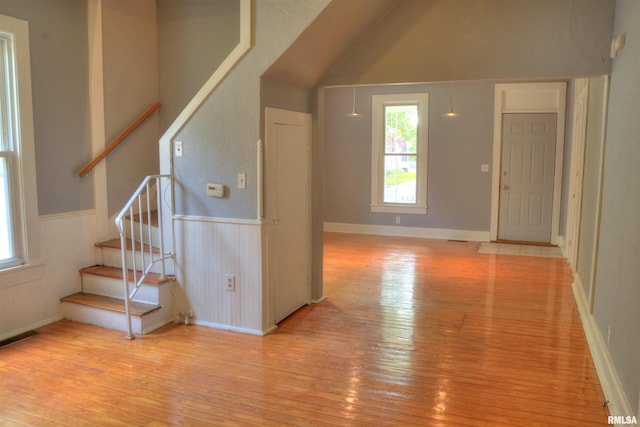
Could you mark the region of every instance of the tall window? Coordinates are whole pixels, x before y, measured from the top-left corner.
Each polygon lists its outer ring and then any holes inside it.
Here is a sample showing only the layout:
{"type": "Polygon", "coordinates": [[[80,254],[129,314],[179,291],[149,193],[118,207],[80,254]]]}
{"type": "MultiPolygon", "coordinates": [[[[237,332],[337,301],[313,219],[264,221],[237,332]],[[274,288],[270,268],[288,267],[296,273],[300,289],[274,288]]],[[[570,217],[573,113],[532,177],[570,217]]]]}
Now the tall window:
{"type": "Polygon", "coordinates": [[[32,115],[28,35],[28,26],[26,22],[15,18],[0,15],[0,270],[28,263],[28,247],[36,247],[37,219],[37,206],[35,184],[35,161],[33,148],[33,120],[32,115]]]}
{"type": "Polygon", "coordinates": [[[428,131],[427,127],[428,109],[428,93],[417,94],[375,95],[372,98],[372,193],[371,208],[372,212],[426,214],[427,164],[427,153],[428,131]]]}
{"type": "Polygon", "coordinates": [[[0,33],[0,267],[12,266],[20,261],[19,229],[18,225],[15,198],[16,177],[15,172],[15,145],[12,128],[13,99],[11,90],[14,86],[13,70],[12,35],[0,33]]]}

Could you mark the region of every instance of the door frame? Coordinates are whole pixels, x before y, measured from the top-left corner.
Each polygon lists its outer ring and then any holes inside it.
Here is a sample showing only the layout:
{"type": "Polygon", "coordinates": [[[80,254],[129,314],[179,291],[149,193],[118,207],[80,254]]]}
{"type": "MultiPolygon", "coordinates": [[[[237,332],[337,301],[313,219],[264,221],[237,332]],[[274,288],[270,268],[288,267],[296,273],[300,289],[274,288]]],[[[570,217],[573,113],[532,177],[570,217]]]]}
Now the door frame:
{"type": "Polygon", "coordinates": [[[498,230],[501,164],[502,142],[502,116],[506,113],[557,113],[556,149],[555,158],[551,236],[551,244],[559,244],[559,228],[563,167],[565,116],[566,102],[566,82],[546,82],[544,83],[512,83],[495,85],[494,112],[493,158],[490,235],[492,241],[497,240],[498,230]]]}
{"type": "Polygon", "coordinates": [[[308,170],[306,186],[308,190],[306,220],[309,225],[307,236],[306,258],[307,280],[307,304],[311,303],[312,247],[311,220],[311,188],[312,172],[311,168],[312,120],[312,114],[269,107],[265,107],[265,139],[259,167],[263,175],[262,186],[264,193],[264,198],[259,205],[259,214],[266,225],[265,242],[265,273],[268,292],[266,301],[269,324],[276,325],[276,287],[273,281],[272,260],[274,256],[271,252],[270,237],[270,214],[267,210],[269,205],[267,201],[270,196],[269,188],[269,162],[270,136],[273,125],[280,124],[307,126],[309,130],[307,155],[305,161],[308,170]]]}

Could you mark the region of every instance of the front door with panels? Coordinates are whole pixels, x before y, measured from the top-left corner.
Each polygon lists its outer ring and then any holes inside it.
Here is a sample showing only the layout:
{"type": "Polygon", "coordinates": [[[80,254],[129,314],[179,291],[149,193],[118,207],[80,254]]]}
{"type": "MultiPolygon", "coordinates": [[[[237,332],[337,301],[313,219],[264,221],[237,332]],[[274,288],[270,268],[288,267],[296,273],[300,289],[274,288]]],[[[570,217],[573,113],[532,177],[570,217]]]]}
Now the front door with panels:
{"type": "Polygon", "coordinates": [[[269,108],[266,112],[265,168],[266,188],[266,217],[269,222],[268,229],[268,275],[274,301],[275,323],[279,322],[310,301],[310,250],[311,246],[310,207],[310,164],[311,118],[309,114],[269,108]]]}
{"type": "Polygon", "coordinates": [[[557,117],[556,113],[532,114],[514,114],[503,114],[502,127],[502,153],[501,158],[498,239],[502,240],[543,243],[550,243],[551,239],[553,204],[556,127],[557,117]]]}

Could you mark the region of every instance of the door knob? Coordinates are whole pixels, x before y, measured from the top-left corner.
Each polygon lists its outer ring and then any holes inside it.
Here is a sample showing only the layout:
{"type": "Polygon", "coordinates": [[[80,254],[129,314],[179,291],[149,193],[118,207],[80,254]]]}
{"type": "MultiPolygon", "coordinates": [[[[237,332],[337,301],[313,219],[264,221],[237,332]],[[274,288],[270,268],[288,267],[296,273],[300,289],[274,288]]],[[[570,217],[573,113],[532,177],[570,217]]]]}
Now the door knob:
{"type": "Polygon", "coordinates": [[[275,225],[278,225],[279,223],[279,218],[275,217],[272,219],[272,223],[275,225]]]}

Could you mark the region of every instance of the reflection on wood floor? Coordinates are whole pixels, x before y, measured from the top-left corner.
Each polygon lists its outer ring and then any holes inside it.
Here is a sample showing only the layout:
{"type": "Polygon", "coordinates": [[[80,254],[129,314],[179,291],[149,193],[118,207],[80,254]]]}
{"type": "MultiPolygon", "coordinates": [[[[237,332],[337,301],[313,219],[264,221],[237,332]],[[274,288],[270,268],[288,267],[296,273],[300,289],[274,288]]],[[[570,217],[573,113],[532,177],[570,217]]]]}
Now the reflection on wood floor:
{"type": "Polygon", "coordinates": [[[571,276],[564,259],[477,254],[478,243],[331,234],[325,235],[325,302],[304,307],[281,323],[275,332],[263,338],[194,326],[170,325],[134,341],[125,341],[122,333],[64,321],[41,328],[36,336],[0,350],[0,425],[120,426],[125,425],[270,425],[511,426],[576,426],[607,425],[607,412],[570,288],[571,276]]]}

